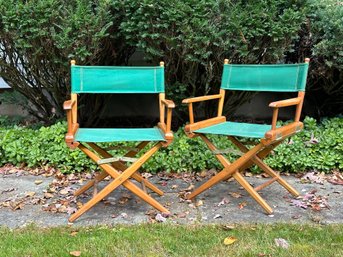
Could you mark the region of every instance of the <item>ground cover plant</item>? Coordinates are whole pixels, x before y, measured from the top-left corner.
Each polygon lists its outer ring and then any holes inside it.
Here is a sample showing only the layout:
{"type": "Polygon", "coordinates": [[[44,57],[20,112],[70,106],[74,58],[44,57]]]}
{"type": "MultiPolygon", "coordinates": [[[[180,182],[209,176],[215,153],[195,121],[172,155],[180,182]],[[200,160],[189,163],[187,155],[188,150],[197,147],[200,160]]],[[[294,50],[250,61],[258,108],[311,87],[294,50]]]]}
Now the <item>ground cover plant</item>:
{"type": "MultiPolygon", "coordinates": [[[[15,165],[26,165],[30,167],[48,165],[59,168],[63,172],[76,172],[93,170],[97,167],[78,150],[72,151],[67,148],[64,141],[67,126],[65,122],[59,122],[54,125],[33,128],[13,125],[5,126],[0,126],[0,165],[11,163],[15,165]]],[[[274,169],[284,172],[298,172],[315,170],[327,172],[343,169],[343,118],[324,119],[319,125],[314,119],[308,117],[304,119],[305,129],[300,133],[287,140],[275,150],[275,154],[270,155],[267,159],[267,163],[274,169]]],[[[143,170],[153,173],[161,171],[175,172],[194,171],[201,171],[205,169],[220,169],[221,167],[212,154],[201,140],[186,137],[181,127],[176,133],[174,142],[167,148],[159,152],[148,162],[143,166],[143,170]]],[[[231,148],[235,149],[231,143],[223,137],[212,137],[215,144],[221,149],[231,148]]],[[[227,155],[232,160],[237,158],[237,153],[233,151],[227,155]]],[[[114,150],[114,155],[122,152],[114,150]]],[[[258,172],[257,168],[253,170],[254,172],[258,172]]]]}
{"type": "Polygon", "coordinates": [[[144,224],[133,226],[120,226],[110,227],[102,226],[85,228],[75,227],[40,228],[32,226],[25,228],[12,230],[5,228],[0,228],[0,233],[2,240],[0,247],[0,256],[138,256],[286,256],[309,257],[316,256],[337,257],[343,255],[343,225],[330,225],[322,226],[286,224],[266,225],[210,226],[192,225],[144,224]],[[237,239],[234,243],[225,245],[224,240],[228,238],[226,243],[230,243],[230,237],[237,239]]]}

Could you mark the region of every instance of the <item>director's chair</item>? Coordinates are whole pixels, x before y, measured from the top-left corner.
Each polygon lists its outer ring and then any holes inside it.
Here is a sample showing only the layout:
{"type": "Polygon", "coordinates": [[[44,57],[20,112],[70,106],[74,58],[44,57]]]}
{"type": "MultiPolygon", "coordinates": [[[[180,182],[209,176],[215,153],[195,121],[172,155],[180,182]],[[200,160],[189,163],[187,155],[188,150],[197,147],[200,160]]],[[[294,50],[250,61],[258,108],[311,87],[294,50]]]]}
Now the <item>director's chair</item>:
{"type": "Polygon", "coordinates": [[[257,192],[276,181],[286,189],[294,196],[298,196],[300,194],[267,165],[263,161],[271,151],[285,139],[302,130],[303,124],[300,120],[301,112],[304,98],[307,75],[309,63],[309,59],[305,58],[305,63],[293,64],[261,65],[242,65],[230,64],[226,58],[224,65],[221,84],[221,88],[219,94],[184,99],[183,103],[188,104],[190,123],[184,127],[186,134],[190,137],[199,136],[205,143],[224,167],[224,169],[188,195],[188,199],[192,199],[204,191],[221,181],[233,177],[263,208],[269,215],[274,211],[257,192]],[[258,91],[285,92],[298,92],[297,97],[270,103],[269,106],[273,109],[272,124],[268,125],[246,123],[232,122],[226,121],[226,117],[222,115],[225,95],[225,90],[258,91]],[[224,155],[227,151],[217,149],[215,145],[208,139],[207,134],[224,135],[239,149],[242,154],[236,161],[230,163],[224,155]],[[193,112],[193,103],[210,100],[212,99],[218,99],[218,108],[217,117],[195,122],[193,112]],[[258,166],[272,178],[261,185],[253,188],[240,173],[255,164],[258,166]],[[281,107],[296,106],[295,118],[293,122],[281,127],[277,127],[278,112],[281,107]],[[256,145],[251,148],[247,147],[237,139],[240,138],[257,138],[261,140],[256,145]]]}
{"type": "Polygon", "coordinates": [[[125,187],[146,202],[162,213],[170,213],[167,209],[147,193],[146,187],[161,196],[163,192],[146,179],[141,176],[138,170],[148,159],[162,147],[168,146],[173,141],[173,134],[171,130],[171,126],[172,110],[175,106],[173,102],[165,99],[164,76],[164,64],[162,61],[158,67],[123,67],[91,66],[77,66],[74,60],[71,63],[71,100],[64,102],[64,108],[67,112],[68,131],[65,137],[66,144],[72,149],[78,148],[102,168],[102,172],[75,192],[75,196],[80,195],[92,187],[94,187],[94,196],[70,217],[68,221],[72,222],[83,214],[121,185],[125,187]],[[160,113],[160,121],[155,128],[80,128],[77,119],[77,95],[83,93],[107,93],[116,94],[129,93],[140,94],[145,93],[158,94],[159,107],[160,113]],[[128,142],[135,141],[141,142],[134,148],[126,147],[121,147],[128,151],[124,156],[113,156],[108,151],[120,148],[118,145],[106,148],[99,146],[98,143],[107,142],[128,142]],[[109,176],[114,180],[99,192],[96,189],[96,185],[109,176]],[[138,158],[134,157],[147,146],[149,142],[155,142],[154,145],[138,158]],[[142,184],[142,189],[130,180],[135,180],[142,184]],[[132,162],[131,167],[125,164],[132,162]],[[167,108],[167,117],[165,117],[165,111],[167,108]]]}

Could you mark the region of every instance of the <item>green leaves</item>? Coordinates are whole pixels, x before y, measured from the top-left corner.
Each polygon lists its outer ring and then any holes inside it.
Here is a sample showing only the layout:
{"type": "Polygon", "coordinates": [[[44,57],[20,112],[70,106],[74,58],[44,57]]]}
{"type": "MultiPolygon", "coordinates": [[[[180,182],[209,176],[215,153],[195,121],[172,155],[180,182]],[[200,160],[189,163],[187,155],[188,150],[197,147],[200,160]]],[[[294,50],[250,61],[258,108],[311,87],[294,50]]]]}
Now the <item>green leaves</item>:
{"type": "MultiPolygon", "coordinates": [[[[97,169],[96,165],[92,162],[79,150],[72,151],[65,145],[64,138],[66,131],[66,122],[59,122],[52,126],[36,129],[14,126],[7,123],[0,116],[0,165],[7,163],[18,165],[24,163],[31,167],[49,164],[60,168],[62,172],[78,172],[97,169]],[[2,124],[8,124],[5,128],[2,124]]],[[[279,171],[288,172],[298,172],[309,170],[330,171],[343,168],[343,118],[335,118],[323,120],[319,126],[314,119],[306,117],[305,122],[305,130],[278,146],[266,160],[271,167],[279,171]]],[[[178,172],[190,172],[213,168],[218,169],[222,168],[220,164],[202,141],[198,138],[189,139],[180,128],[175,134],[175,139],[169,147],[162,149],[143,165],[143,169],[153,173],[161,171],[178,172]]],[[[225,137],[211,136],[210,138],[219,149],[235,148],[225,137]]],[[[228,157],[231,162],[239,156],[231,152],[228,157]]],[[[114,155],[123,154],[123,151],[115,150],[114,155]]],[[[253,168],[253,172],[258,172],[258,168],[253,168]]],[[[103,144],[104,148],[111,144],[103,144]]],[[[134,146],[133,142],[128,146],[134,146]]]]}

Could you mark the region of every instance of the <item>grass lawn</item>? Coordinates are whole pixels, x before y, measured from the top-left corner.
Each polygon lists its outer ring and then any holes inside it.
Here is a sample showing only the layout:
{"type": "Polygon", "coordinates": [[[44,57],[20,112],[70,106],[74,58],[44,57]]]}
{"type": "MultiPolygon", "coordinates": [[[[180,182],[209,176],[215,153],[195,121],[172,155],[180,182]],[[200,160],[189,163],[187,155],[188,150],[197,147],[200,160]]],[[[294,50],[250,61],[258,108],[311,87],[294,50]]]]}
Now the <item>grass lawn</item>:
{"type": "Polygon", "coordinates": [[[332,225],[322,226],[279,224],[275,225],[240,225],[231,230],[227,230],[222,226],[200,225],[143,224],[145,225],[79,228],[75,227],[63,227],[43,229],[32,226],[26,228],[12,230],[5,228],[0,228],[0,256],[12,257],[23,256],[70,256],[71,251],[81,251],[81,256],[193,256],[292,256],[296,257],[301,256],[307,257],[314,256],[327,257],[332,256],[343,257],[343,225],[332,225]],[[274,241],[275,238],[284,238],[291,246],[287,249],[277,247],[274,241]],[[234,244],[224,245],[223,241],[227,236],[233,236],[238,239],[234,244]]]}

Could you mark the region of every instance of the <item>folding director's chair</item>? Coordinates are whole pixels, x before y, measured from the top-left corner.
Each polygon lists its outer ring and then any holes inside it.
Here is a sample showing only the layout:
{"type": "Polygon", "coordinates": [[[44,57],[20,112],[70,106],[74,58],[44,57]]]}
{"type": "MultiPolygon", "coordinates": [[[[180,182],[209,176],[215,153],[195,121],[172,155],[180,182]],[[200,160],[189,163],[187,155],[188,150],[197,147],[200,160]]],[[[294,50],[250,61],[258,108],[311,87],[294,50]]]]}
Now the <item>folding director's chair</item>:
{"type": "Polygon", "coordinates": [[[229,64],[227,58],[224,62],[220,93],[215,95],[210,95],[185,99],[182,102],[188,104],[190,123],[185,126],[185,132],[189,137],[200,136],[224,167],[224,169],[192,192],[188,197],[189,200],[221,181],[233,177],[264,209],[269,214],[273,212],[271,208],[257,192],[276,181],[296,197],[300,194],[267,165],[262,161],[268,154],[285,139],[302,130],[304,124],[299,121],[301,113],[305,91],[306,82],[309,63],[309,59],[305,58],[305,63],[297,64],[263,65],[241,65],[229,64]],[[269,106],[273,109],[272,124],[266,125],[246,123],[230,122],[226,121],[226,117],[222,115],[225,94],[225,90],[263,91],[282,92],[298,92],[298,97],[270,103],[269,106]],[[241,157],[232,163],[227,160],[224,155],[228,151],[222,150],[218,150],[214,144],[208,139],[207,134],[223,135],[228,137],[232,142],[242,153],[241,157]],[[194,123],[193,107],[193,103],[209,100],[218,98],[218,112],[217,117],[212,118],[194,123]],[[247,182],[240,173],[255,164],[258,166],[272,178],[263,184],[254,188],[247,182]],[[279,108],[296,105],[296,110],[294,122],[280,127],[276,126],[279,108]],[[237,139],[240,138],[260,138],[259,143],[249,149],[237,139]]]}
{"type": "Polygon", "coordinates": [[[158,67],[118,67],[96,66],[77,66],[73,60],[71,63],[71,100],[64,102],[64,108],[67,112],[68,127],[68,131],[65,137],[66,144],[72,149],[78,148],[83,152],[91,159],[100,166],[102,172],[74,193],[77,196],[94,186],[99,182],[109,176],[114,180],[98,193],[95,187],[93,198],[85,204],[68,219],[71,223],[121,185],[122,185],[159,211],[165,213],[169,213],[169,211],[147,193],[146,188],[148,188],[159,195],[163,195],[163,192],[150,182],[141,176],[138,170],[149,158],[163,146],[164,148],[171,143],[173,139],[173,134],[171,130],[171,126],[172,110],[175,106],[173,102],[165,99],[164,78],[164,64],[162,61],[158,67]],[[151,93],[159,95],[160,122],[153,128],[80,128],[77,119],[77,94],[83,93],[151,93]],[[104,149],[96,143],[105,142],[119,142],[129,141],[136,141],[140,142],[135,148],[124,147],[128,152],[123,156],[112,156],[108,151],[112,149],[117,149],[118,145],[104,149]],[[138,158],[134,158],[151,141],[155,142],[153,146],[138,158]],[[134,179],[142,184],[142,189],[130,180],[134,179]],[[167,116],[165,122],[165,110],[167,107],[167,116]],[[129,162],[133,162],[130,167],[125,164],[129,162]]]}

